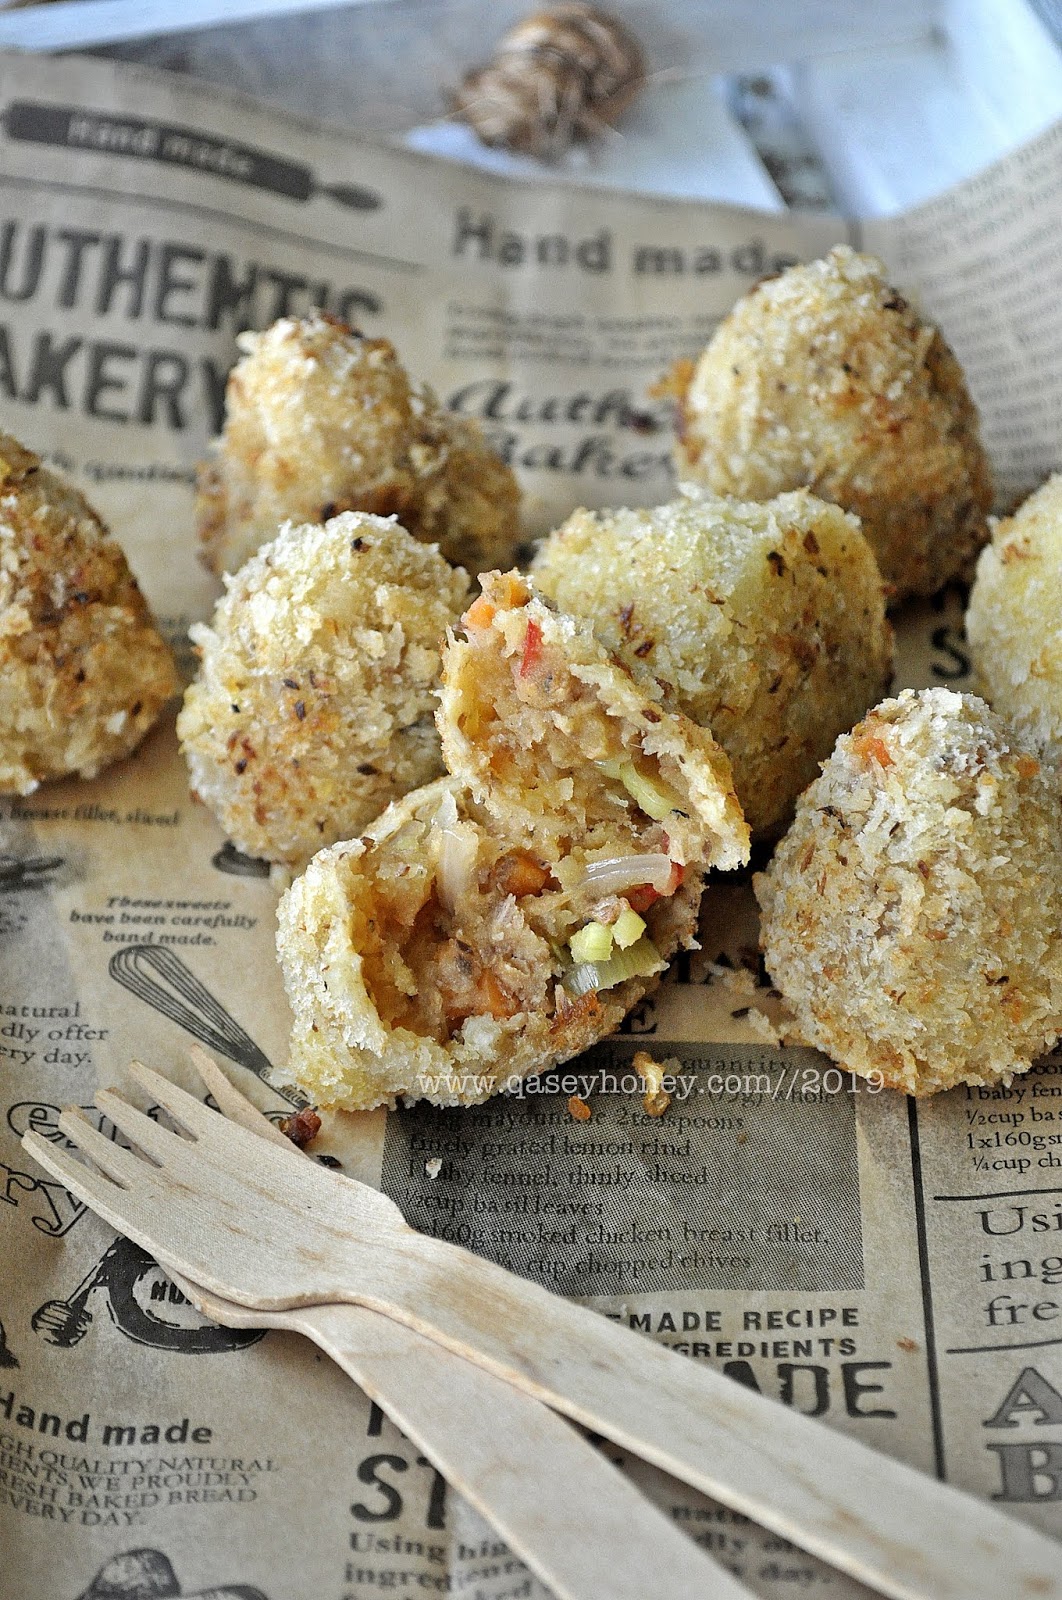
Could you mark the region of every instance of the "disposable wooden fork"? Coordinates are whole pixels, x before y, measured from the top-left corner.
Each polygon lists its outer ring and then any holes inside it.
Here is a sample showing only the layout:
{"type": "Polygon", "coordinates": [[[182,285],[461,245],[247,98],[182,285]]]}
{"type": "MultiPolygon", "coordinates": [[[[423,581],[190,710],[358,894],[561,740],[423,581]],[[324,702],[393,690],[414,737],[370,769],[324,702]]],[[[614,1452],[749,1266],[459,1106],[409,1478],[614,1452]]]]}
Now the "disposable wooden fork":
{"type": "Polygon", "coordinates": [[[97,1105],[155,1166],[103,1136],[78,1111],[65,1112],[58,1126],[104,1174],[91,1171],[32,1132],[23,1137],[27,1151],[74,1193],[172,1270],[245,1307],[274,1311],[338,1301],[363,1305],[404,1323],[897,1600],[998,1600],[1002,1594],[1062,1600],[1062,1552],[1053,1540],[960,1493],[470,1253],[413,1231],[390,1200],[377,1191],[278,1148],[209,1109],[152,1070],[134,1063],[131,1076],[188,1131],[189,1138],[173,1133],[111,1091],[99,1091],[97,1105]]]}
{"type": "MultiPolygon", "coordinates": [[[[564,1420],[519,1389],[393,1319],[353,1304],[307,1306],[287,1311],[250,1310],[209,1292],[175,1271],[172,1281],[201,1312],[224,1325],[243,1328],[269,1326],[308,1336],[351,1376],[459,1492],[494,1526],[510,1546],[557,1596],[572,1600],[599,1600],[603,1593],[621,1600],[641,1600],[655,1592],[704,1600],[740,1600],[750,1592],[720,1568],[564,1420]]],[[[292,1157],[293,1145],[232,1084],[204,1050],[192,1048],[192,1060],[223,1114],[292,1157]]]]}

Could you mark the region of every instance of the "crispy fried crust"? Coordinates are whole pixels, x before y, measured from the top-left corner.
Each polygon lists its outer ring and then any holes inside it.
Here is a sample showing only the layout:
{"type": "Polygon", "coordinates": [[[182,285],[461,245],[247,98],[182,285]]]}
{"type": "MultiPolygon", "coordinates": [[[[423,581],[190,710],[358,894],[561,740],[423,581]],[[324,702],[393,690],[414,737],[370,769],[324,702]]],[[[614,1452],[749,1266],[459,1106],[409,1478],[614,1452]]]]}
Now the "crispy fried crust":
{"type": "Polygon", "coordinates": [[[388,340],[366,338],[316,311],[303,320],[281,319],[263,334],[245,333],[238,340],[243,355],[228,379],[225,426],[212,460],[200,467],[197,512],[204,559],[214,572],[234,571],[264,543],[273,539],[283,521],[316,525],[347,509],[395,516],[419,539],[437,544],[448,559],[473,571],[511,559],[518,539],[519,492],[513,474],[488,447],[475,425],[449,415],[428,388],[415,389],[388,340]]]}
{"type": "Polygon", "coordinates": [[[995,525],[991,545],[981,553],[965,623],[979,688],[997,711],[1004,715],[1025,738],[1056,763],[1062,758],[1062,628],[1060,624],[1060,597],[1062,593],[1062,475],[1055,475],[1024,503],[1015,514],[995,525]]]}
{"type": "Polygon", "coordinates": [[[28,794],[42,781],[72,774],[90,778],[137,747],[179,685],[173,662],[119,545],[83,496],[44,467],[37,456],[9,436],[0,434],[0,792],[28,794]]]}
{"type": "Polygon", "coordinates": [[[678,471],[718,493],[759,500],[802,486],[856,514],[896,597],[932,593],[950,577],[967,571],[986,536],[993,489],[974,407],[958,362],[938,330],[923,322],[886,280],[881,262],[839,246],[823,258],[754,287],[722,323],[702,355],[679,406],[678,471]]]}
{"type": "Polygon", "coordinates": [[[564,610],[590,619],[598,636],[639,677],[648,675],[668,687],[681,711],[717,738],[730,759],[738,797],[754,834],[772,835],[790,819],[797,796],[815,776],[839,733],[846,732],[887,689],[892,667],[892,641],[879,570],[856,519],[800,490],[761,504],[745,503],[692,491],[673,503],[648,510],[578,511],[542,544],[532,569],[537,584],[564,610]]]}
{"type": "Polygon", "coordinates": [[[468,577],[393,521],[347,512],[322,526],[288,527],[229,579],[211,625],[191,630],[202,660],[198,676],[188,690],[177,726],[196,794],[212,809],[229,837],[247,853],[300,868],[322,846],[357,834],[395,798],[434,778],[443,768],[433,713],[442,641],[469,596],[468,577]]]}
{"type": "Polygon", "coordinates": [[[510,1082],[566,1059],[609,1033],[652,986],[670,955],[694,938],[704,870],[747,860],[748,834],[730,783],[728,762],[709,735],[661,705],[611,662],[586,625],[554,613],[514,573],[489,575],[465,619],[466,637],[447,644],[439,725],[454,775],[398,801],[359,839],[319,853],[280,904],[278,950],[293,1013],[291,1069],[316,1101],[354,1109],[424,1096],[442,1105],[475,1104],[510,1082]],[[640,882],[638,904],[652,945],[646,967],[594,992],[579,993],[569,940],[589,922],[616,918],[629,901],[595,885],[593,869],[605,861],[647,855],[673,863],[659,893],[640,882]],[[634,762],[665,815],[649,816],[614,771],[628,771],[634,762]]]}
{"type": "Polygon", "coordinates": [[[1062,1027],[1062,817],[1053,773],[1047,772],[980,698],[933,688],[885,701],[837,745],[822,773],[798,803],[797,816],[768,869],[754,880],[763,915],[761,937],[767,966],[807,1039],[853,1072],[880,1073],[884,1083],[918,1096],[963,1084],[991,1084],[1022,1071],[1055,1042],[1062,1027]]]}

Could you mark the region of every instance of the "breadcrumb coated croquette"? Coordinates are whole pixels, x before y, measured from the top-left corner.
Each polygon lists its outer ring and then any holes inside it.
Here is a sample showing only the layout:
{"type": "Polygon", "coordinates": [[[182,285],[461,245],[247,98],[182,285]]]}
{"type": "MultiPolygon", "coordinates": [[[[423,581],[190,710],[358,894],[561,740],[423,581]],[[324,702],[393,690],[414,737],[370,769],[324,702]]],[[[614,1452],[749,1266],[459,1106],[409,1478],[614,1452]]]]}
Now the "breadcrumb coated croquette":
{"type": "Polygon", "coordinates": [[[992,1084],[1025,1070],[1056,1041],[1062,1026],[1062,815],[1056,782],[982,699],[938,688],[906,692],[876,708],[837,748],[798,805],[796,819],[755,887],[763,914],[761,938],[767,968],[807,1039],[846,1068],[919,1096],[963,1084],[992,1084]]]}
{"type": "Polygon", "coordinates": [[[301,867],[320,847],[357,834],[395,798],[439,775],[442,765],[434,715],[442,639],[468,599],[468,577],[392,520],[346,512],[321,526],[287,527],[227,581],[211,625],[197,625],[190,632],[202,658],[198,676],[188,690],[176,725],[197,795],[212,809],[231,841],[250,855],[301,867]]]}
{"type": "Polygon", "coordinates": [[[1062,758],[1062,475],[1054,475],[1013,514],[995,526],[991,543],[981,554],[965,621],[978,686],[994,708],[1053,762],[1062,758]]]}
{"type": "Polygon", "coordinates": [[[753,833],[768,835],[789,821],[797,795],[813,779],[839,733],[847,731],[888,688],[893,658],[880,573],[856,519],[800,490],[760,504],[693,492],[652,510],[577,511],[542,544],[532,568],[537,584],[564,610],[589,619],[601,640],[637,675],[648,673],[671,687],[679,709],[715,736],[730,759],[736,791],[753,833]]]}
{"type": "Polygon", "coordinates": [[[808,265],[797,266],[754,287],[722,322],[702,355],[680,402],[676,458],[680,477],[691,477],[716,492],[759,501],[802,486],[858,515],[894,597],[932,593],[951,577],[966,571],[986,537],[993,488],[975,411],[959,364],[938,329],[922,321],[904,298],[888,285],[881,262],[842,246],[808,265]]]}
{"type": "Polygon", "coordinates": [[[90,778],[137,747],[179,686],[172,657],[156,626],[119,545],[81,494],[41,465],[38,457],[9,436],[0,434],[0,793],[29,794],[43,781],[75,774],[90,778]]]}
{"type": "Polygon", "coordinates": [[[415,537],[438,544],[446,558],[472,572],[511,561],[518,538],[519,491],[512,473],[489,448],[475,425],[448,414],[428,388],[415,388],[388,339],[366,337],[316,311],[304,319],[281,319],[263,333],[243,333],[238,340],[243,356],[228,378],[225,425],[212,459],[200,467],[197,512],[205,562],[217,573],[235,570],[264,543],[273,539],[283,521],[316,525],[347,509],[397,517],[415,537]]]}
{"type": "Polygon", "coordinates": [[[711,738],[611,661],[586,624],[551,612],[516,573],[488,575],[464,619],[465,638],[451,638],[445,650],[439,724],[451,776],[400,799],[359,838],[319,853],[280,903],[278,950],[294,1018],[289,1065],[315,1102],[351,1109],[426,1097],[441,1105],[475,1104],[517,1079],[567,1059],[607,1035],[654,984],[672,953],[694,940],[704,871],[747,861],[748,833],[732,790],[727,759],[711,738]]]}

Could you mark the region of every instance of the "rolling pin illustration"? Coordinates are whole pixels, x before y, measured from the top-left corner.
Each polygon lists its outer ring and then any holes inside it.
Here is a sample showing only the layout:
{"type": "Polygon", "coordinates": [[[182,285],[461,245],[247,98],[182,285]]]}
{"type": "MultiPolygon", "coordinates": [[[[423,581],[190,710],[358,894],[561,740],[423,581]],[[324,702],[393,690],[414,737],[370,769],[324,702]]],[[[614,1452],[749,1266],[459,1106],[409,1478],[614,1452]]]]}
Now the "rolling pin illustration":
{"type": "Polygon", "coordinates": [[[225,179],[303,203],[320,194],[347,208],[360,211],[379,209],[383,200],[376,191],[359,184],[319,184],[310,168],[304,163],[195,128],[161,122],[155,119],[85,107],[56,105],[27,100],[13,100],[0,115],[0,121],[8,139],[85,152],[97,151],[109,158],[117,156],[195,170],[206,176],[225,179]]]}
{"type": "Polygon", "coordinates": [[[197,1325],[165,1320],[166,1305],[188,1306],[181,1295],[165,1282],[155,1260],[137,1244],[118,1236],[66,1300],[56,1299],[43,1303],[31,1317],[31,1326],[50,1346],[70,1350],[82,1340],[94,1321],[87,1304],[96,1290],[105,1292],[111,1319],[120,1332],[138,1344],[182,1354],[218,1353],[241,1349],[265,1336],[261,1330],[232,1330],[207,1322],[197,1325]],[[159,1314],[144,1308],[154,1303],[159,1305],[159,1314]]]}
{"type": "Polygon", "coordinates": [[[219,1053],[255,1074],[285,1101],[298,1108],[307,1104],[306,1098],[294,1087],[277,1085],[271,1081],[272,1065],[265,1054],[177,954],[164,946],[129,945],[115,953],[109,963],[110,976],[130,992],[194,1036],[209,1049],[219,1053]]]}

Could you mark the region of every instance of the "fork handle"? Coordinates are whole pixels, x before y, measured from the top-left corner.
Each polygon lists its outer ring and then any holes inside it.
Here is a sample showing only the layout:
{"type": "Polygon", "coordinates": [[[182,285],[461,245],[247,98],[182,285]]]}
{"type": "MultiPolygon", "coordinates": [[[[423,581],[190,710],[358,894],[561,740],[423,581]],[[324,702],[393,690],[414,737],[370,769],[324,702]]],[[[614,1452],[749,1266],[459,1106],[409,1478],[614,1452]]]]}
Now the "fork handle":
{"type": "Polygon", "coordinates": [[[560,1600],[643,1600],[652,1593],[687,1600],[750,1600],[750,1592],[707,1556],[568,1423],[518,1389],[389,1318],[350,1304],[298,1308],[284,1315],[284,1323],[308,1336],[354,1379],[458,1491],[503,1535],[507,1542],[560,1600]]]}
{"type": "MultiPolygon", "coordinates": [[[[581,1423],[896,1600],[997,1600],[1000,1594],[1035,1594],[1039,1600],[1062,1600],[1062,1560],[1057,1542],[994,1508],[746,1387],[463,1249],[406,1229],[374,1263],[375,1292],[357,1298],[402,1320],[581,1423]]],[[[364,1242],[350,1257],[352,1274],[367,1253],[364,1242]]]]}

